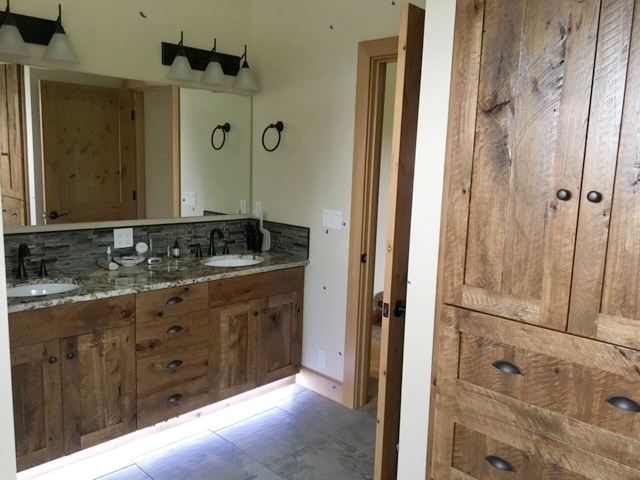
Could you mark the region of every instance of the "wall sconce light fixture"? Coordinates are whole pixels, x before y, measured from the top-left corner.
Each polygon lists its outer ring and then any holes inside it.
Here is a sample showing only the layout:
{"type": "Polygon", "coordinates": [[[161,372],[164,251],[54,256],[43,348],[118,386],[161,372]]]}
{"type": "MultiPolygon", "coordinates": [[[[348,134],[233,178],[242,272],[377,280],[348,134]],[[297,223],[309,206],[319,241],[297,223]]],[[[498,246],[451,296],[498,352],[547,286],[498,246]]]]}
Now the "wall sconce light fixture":
{"type": "Polygon", "coordinates": [[[240,59],[240,63],[244,57],[244,61],[239,71],[233,84],[234,88],[257,91],[258,89],[257,85],[253,76],[249,68],[247,60],[247,46],[245,45],[244,49],[244,53],[240,59]]]}
{"type": "Polygon", "coordinates": [[[284,129],[284,125],[282,121],[279,121],[274,124],[271,124],[264,129],[262,136],[262,143],[263,147],[267,152],[271,152],[275,151],[278,147],[281,141],[281,133],[284,129]],[[265,143],[265,134],[271,129],[276,129],[278,135],[278,139],[276,145],[272,148],[268,148],[265,143]]]}
{"type": "MultiPolygon", "coordinates": [[[[181,42],[177,45],[164,42],[161,43],[162,53],[162,65],[172,65],[182,49],[187,60],[191,70],[205,71],[200,83],[211,84],[224,85],[224,75],[237,77],[233,84],[233,88],[240,88],[248,90],[258,90],[257,85],[249,69],[246,59],[246,45],[245,48],[245,54],[241,57],[218,52],[214,41],[214,47],[211,51],[188,47],[183,45],[181,35],[181,42]],[[216,64],[220,65],[223,75],[207,73],[207,69],[218,70],[216,64]],[[245,59],[241,69],[241,62],[244,57],[245,59]],[[250,78],[247,79],[247,73],[250,78]]],[[[194,81],[194,79],[180,78],[173,78],[168,75],[167,78],[181,80],[194,81]]]]}
{"type": "Polygon", "coordinates": [[[216,47],[217,39],[214,38],[214,46],[211,52],[211,56],[209,62],[201,79],[201,83],[205,84],[214,85],[224,85],[225,81],[225,76],[216,51],[216,47]]]}
{"type": "Polygon", "coordinates": [[[10,1],[7,0],[7,4],[2,25],[0,28],[0,53],[14,56],[29,57],[29,52],[27,46],[17,26],[14,17],[10,11],[10,1]]]}
{"type": "Polygon", "coordinates": [[[221,124],[215,127],[211,135],[211,144],[213,149],[216,150],[220,150],[224,146],[226,139],[226,135],[230,130],[230,125],[228,122],[224,124],[221,124]],[[217,130],[222,130],[222,141],[219,146],[216,146],[214,142],[214,137],[217,130]]]}
{"type": "Polygon", "coordinates": [[[56,24],[56,28],[47,47],[43,56],[43,59],[53,61],[57,61],[71,63],[79,63],[78,57],[71,43],[62,26],[61,15],[62,17],[61,6],[59,3],[59,15],[56,24]]]}
{"type": "Polygon", "coordinates": [[[171,67],[166,78],[171,80],[186,81],[195,81],[195,76],[188,59],[183,44],[183,33],[181,30],[181,38],[171,64],[171,67]]]}
{"type": "Polygon", "coordinates": [[[9,0],[7,0],[7,7],[5,12],[0,12],[0,21],[2,25],[0,29],[0,54],[25,57],[30,55],[25,43],[37,44],[47,46],[43,59],[51,61],[59,61],[71,63],[78,63],[78,57],[69,39],[65,33],[61,21],[61,7],[59,3],[59,15],[56,21],[12,13],[10,9],[9,0]]]}

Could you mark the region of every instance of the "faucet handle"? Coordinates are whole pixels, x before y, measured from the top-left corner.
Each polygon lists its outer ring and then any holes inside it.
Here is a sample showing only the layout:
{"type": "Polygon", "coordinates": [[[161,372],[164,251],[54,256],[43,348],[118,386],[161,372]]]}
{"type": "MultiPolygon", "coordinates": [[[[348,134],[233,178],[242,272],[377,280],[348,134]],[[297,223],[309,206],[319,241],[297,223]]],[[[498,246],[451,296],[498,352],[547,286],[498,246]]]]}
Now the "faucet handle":
{"type": "Polygon", "coordinates": [[[228,242],[225,238],[222,252],[223,256],[225,254],[230,254],[230,252],[228,246],[228,242]]]}
{"type": "Polygon", "coordinates": [[[57,261],[57,257],[44,257],[46,258],[42,258],[40,262],[39,277],[48,277],[49,275],[46,267],[46,263],[48,262],[52,262],[57,261]]]}
{"type": "Polygon", "coordinates": [[[196,249],[195,256],[197,258],[203,257],[201,248],[200,243],[194,243],[196,244],[191,244],[190,243],[189,248],[194,248],[196,249]]]}

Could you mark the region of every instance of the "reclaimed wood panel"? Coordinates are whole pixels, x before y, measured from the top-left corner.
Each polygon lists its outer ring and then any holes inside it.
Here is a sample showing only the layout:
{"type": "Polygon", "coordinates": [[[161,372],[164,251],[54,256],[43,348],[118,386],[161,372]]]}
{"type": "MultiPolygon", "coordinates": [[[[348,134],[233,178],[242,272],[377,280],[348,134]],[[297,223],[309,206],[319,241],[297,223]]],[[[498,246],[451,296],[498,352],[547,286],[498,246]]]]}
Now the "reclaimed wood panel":
{"type": "Polygon", "coordinates": [[[304,275],[304,267],[293,268],[242,276],[221,280],[209,282],[209,308],[213,308],[283,293],[303,289],[304,275]]]}
{"type": "Polygon", "coordinates": [[[211,389],[214,399],[219,400],[233,396],[255,388],[258,382],[258,353],[260,346],[260,327],[261,305],[259,300],[253,300],[210,310],[210,374],[211,389]]]}
{"type": "Polygon", "coordinates": [[[139,359],[148,357],[197,344],[208,340],[209,327],[207,310],[194,312],[162,318],[151,321],[147,321],[136,324],[136,357],[139,359]]]}
{"type": "Polygon", "coordinates": [[[62,393],[60,371],[60,346],[58,340],[44,343],[11,349],[11,366],[15,440],[18,471],[24,470],[54,459],[63,455],[62,393]]]}
{"type": "Polygon", "coordinates": [[[62,369],[62,382],[64,409],[64,422],[65,454],[69,454],[136,430],[136,389],[135,366],[135,327],[130,325],[68,338],[61,341],[62,369]]]}
{"type": "Polygon", "coordinates": [[[134,322],[135,317],[134,294],[121,296],[38,309],[9,314],[9,328],[10,344],[12,348],[89,333],[119,326],[128,325],[134,322]]]}
{"type": "Polygon", "coordinates": [[[205,336],[204,341],[198,344],[137,360],[137,395],[144,396],[154,391],[202,377],[207,377],[209,368],[209,357],[208,344],[205,336]]]}
{"type": "Polygon", "coordinates": [[[136,322],[139,323],[151,320],[184,314],[201,310],[206,310],[208,305],[208,288],[207,283],[196,283],[183,286],[173,287],[150,291],[136,294],[136,322]]]}

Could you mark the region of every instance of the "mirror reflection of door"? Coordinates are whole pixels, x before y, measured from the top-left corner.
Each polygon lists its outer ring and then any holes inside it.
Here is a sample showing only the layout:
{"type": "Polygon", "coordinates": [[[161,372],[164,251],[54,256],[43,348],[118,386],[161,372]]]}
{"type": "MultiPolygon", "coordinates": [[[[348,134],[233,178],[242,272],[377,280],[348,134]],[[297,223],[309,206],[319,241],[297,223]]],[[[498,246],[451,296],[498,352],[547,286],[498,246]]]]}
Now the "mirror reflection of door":
{"type": "Polygon", "coordinates": [[[133,91],[129,90],[61,83],[42,80],[40,85],[44,186],[45,220],[47,224],[130,219],[136,218],[136,176],[135,127],[132,113],[134,109],[133,91]]]}

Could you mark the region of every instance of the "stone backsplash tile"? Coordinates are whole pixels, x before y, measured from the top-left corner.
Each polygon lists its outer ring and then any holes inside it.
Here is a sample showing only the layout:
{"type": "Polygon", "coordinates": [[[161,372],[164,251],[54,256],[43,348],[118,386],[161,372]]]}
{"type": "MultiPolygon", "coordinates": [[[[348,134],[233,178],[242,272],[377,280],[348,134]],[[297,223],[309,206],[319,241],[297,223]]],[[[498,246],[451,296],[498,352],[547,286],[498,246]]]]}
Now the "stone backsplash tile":
{"type": "MultiPolygon", "coordinates": [[[[105,255],[107,247],[111,247],[113,256],[133,254],[134,248],[113,250],[113,228],[100,229],[11,234],[4,235],[7,276],[12,276],[17,269],[17,251],[20,243],[26,243],[29,247],[31,254],[25,262],[29,275],[36,276],[41,258],[56,258],[49,270],[55,270],[55,266],[74,267],[93,266],[98,258],[105,255]]],[[[140,242],[151,243],[154,255],[166,256],[167,246],[172,246],[177,239],[183,256],[196,251],[191,245],[200,244],[203,254],[208,255],[209,235],[213,228],[219,228],[228,242],[230,253],[241,253],[246,251],[246,223],[251,222],[257,225],[257,220],[247,220],[215,221],[204,221],[180,224],[162,224],[133,227],[134,233],[134,243],[140,242]]],[[[264,227],[271,231],[272,251],[280,253],[289,253],[300,258],[308,259],[309,247],[309,228],[264,221],[264,227]]],[[[219,254],[222,250],[222,242],[216,238],[215,247],[219,254]]]]}

